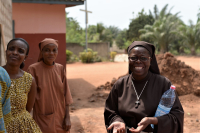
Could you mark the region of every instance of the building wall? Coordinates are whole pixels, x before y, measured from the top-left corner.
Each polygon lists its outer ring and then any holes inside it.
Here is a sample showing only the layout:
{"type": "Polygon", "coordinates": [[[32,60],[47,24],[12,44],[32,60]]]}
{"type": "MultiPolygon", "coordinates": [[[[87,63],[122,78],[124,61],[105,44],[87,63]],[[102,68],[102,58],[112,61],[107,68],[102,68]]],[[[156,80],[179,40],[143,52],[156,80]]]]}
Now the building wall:
{"type": "MultiPolygon", "coordinates": [[[[88,43],[88,48],[90,48],[94,51],[98,52],[98,55],[105,58],[109,58],[110,48],[110,47],[109,43],[105,42],[101,42],[103,43],[88,43]]],[[[83,52],[85,48],[85,47],[82,46],[77,43],[67,43],[66,45],[67,49],[71,51],[76,55],[78,56],[80,52],[83,52]]]]}
{"type": "Polygon", "coordinates": [[[112,46],[111,48],[110,46],[110,51],[113,51],[119,53],[117,54],[122,54],[126,53],[126,50],[122,49],[119,49],[117,45],[115,40],[114,39],[112,46]]]}
{"type": "Polygon", "coordinates": [[[66,26],[65,9],[65,5],[51,4],[42,4],[22,3],[13,3],[13,19],[15,22],[15,33],[18,34],[24,34],[31,33],[29,34],[38,33],[66,33],[66,29],[65,24],[66,26]]]}
{"type": "MultiPolygon", "coordinates": [[[[4,25],[3,26],[3,30],[5,42],[6,46],[8,42],[13,38],[12,27],[12,0],[0,0],[0,24],[4,25]]],[[[5,65],[5,57],[3,43],[1,35],[0,38],[1,36],[0,47],[0,66],[5,65]]]]}
{"type": "Polygon", "coordinates": [[[94,51],[97,51],[99,56],[107,58],[106,57],[108,58],[109,57],[110,49],[110,44],[106,42],[105,43],[103,42],[101,43],[88,43],[88,48],[90,48],[94,51]]]}
{"type": "Polygon", "coordinates": [[[51,38],[55,39],[59,41],[58,55],[56,61],[58,63],[63,64],[61,65],[66,65],[66,52],[65,54],[66,46],[66,28],[65,9],[65,5],[43,4],[21,3],[13,3],[13,19],[15,22],[15,37],[19,37],[23,38],[29,43],[30,47],[29,57],[27,58],[25,62],[25,66],[24,70],[27,70],[28,66],[36,62],[38,58],[39,54],[39,45],[38,47],[39,42],[43,40],[45,38],[51,38]]]}
{"type": "Polygon", "coordinates": [[[73,53],[74,54],[78,56],[79,56],[79,52],[83,52],[85,48],[78,43],[67,43],[66,45],[66,49],[72,51],[73,53]]]}

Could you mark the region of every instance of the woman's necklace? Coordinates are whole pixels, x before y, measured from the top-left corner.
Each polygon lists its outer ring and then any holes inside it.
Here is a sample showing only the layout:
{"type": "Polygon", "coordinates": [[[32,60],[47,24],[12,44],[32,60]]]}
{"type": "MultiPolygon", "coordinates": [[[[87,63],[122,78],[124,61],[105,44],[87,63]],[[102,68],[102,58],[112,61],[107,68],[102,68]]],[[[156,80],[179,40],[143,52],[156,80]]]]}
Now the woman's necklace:
{"type": "Polygon", "coordinates": [[[139,96],[138,95],[133,82],[132,80],[132,85],[135,91],[137,97],[137,101],[134,103],[136,104],[135,108],[139,108],[138,107],[140,104],[140,100],[139,102],[140,98],[140,97],[143,92],[144,88],[145,88],[147,83],[148,83],[148,80],[147,80],[139,96]]]}

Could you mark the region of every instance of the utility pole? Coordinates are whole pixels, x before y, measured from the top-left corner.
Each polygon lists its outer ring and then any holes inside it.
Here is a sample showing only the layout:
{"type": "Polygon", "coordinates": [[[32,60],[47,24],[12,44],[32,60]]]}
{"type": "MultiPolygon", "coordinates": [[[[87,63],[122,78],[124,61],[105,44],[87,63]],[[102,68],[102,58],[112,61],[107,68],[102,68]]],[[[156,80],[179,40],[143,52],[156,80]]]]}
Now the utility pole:
{"type": "Polygon", "coordinates": [[[92,13],[92,12],[87,10],[87,0],[85,0],[85,10],[81,9],[80,10],[80,11],[84,11],[85,13],[85,18],[86,26],[85,30],[86,36],[85,35],[86,39],[86,53],[87,51],[87,46],[88,48],[87,44],[88,46],[87,41],[87,31],[88,17],[88,13],[92,13]]]}

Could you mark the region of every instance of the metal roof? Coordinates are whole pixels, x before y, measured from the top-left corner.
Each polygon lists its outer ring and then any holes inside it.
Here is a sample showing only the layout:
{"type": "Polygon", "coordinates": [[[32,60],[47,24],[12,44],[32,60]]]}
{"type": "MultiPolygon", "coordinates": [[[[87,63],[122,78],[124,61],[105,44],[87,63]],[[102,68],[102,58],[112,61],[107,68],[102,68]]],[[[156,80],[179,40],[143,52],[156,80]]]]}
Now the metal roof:
{"type": "Polygon", "coordinates": [[[84,0],[12,0],[13,3],[35,3],[50,4],[58,4],[73,5],[80,5],[84,4],[84,0]]]}

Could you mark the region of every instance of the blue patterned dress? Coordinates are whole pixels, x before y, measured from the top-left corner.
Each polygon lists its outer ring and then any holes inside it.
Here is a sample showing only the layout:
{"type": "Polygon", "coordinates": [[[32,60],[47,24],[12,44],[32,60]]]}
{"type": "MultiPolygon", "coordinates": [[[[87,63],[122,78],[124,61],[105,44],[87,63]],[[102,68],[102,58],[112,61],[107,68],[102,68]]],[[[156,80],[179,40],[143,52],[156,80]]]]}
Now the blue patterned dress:
{"type": "Polygon", "coordinates": [[[10,121],[11,119],[11,112],[10,99],[10,95],[9,88],[11,84],[11,82],[10,78],[8,74],[4,68],[0,67],[0,133],[6,133],[6,129],[5,128],[10,121]]]}

